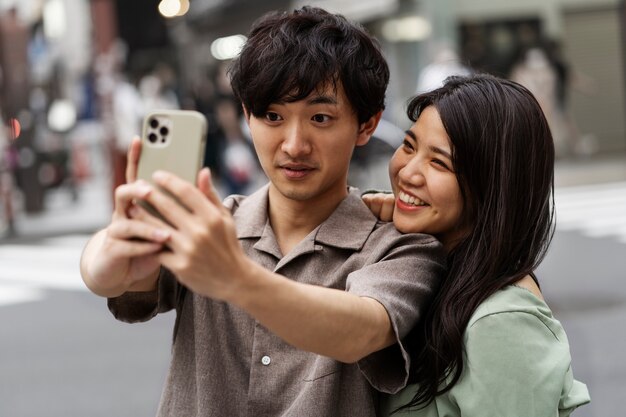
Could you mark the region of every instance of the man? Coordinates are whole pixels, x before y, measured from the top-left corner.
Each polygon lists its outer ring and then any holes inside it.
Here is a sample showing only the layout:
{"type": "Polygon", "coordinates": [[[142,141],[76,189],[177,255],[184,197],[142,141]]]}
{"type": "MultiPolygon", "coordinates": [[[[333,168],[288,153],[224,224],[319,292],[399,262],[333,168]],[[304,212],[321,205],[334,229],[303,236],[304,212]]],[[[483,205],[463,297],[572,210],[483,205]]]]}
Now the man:
{"type": "MultiPolygon", "coordinates": [[[[395,392],[407,383],[408,356],[400,341],[417,321],[432,293],[441,270],[441,245],[429,235],[400,235],[391,224],[378,223],[355,192],[347,187],[347,170],[354,147],[366,144],[380,119],[389,70],[377,46],[363,29],[321,9],[305,8],[294,12],[269,14],[254,24],[245,47],[231,69],[232,87],[243,105],[258,157],[271,183],[249,197],[231,196],[222,205],[212,188],[208,170],[199,172],[197,188],[166,172],[155,173],[154,182],[179,198],[188,210],[145,183],[135,182],[118,187],[113,222],[87,244],[80,267],[86,284],[95,293],[109,298],[109,309],[122,321],[142,321],[175,307],[177,314],[171,365],[158,414],[164,416],[375,416],[378,391],[395,392]],[[142,198],[155,205],[173,226],[158,222],[132,202],[142,198]]],[[[134,180],[139,144],[134,142],[129,153],[129,180],[134,180]]]]}

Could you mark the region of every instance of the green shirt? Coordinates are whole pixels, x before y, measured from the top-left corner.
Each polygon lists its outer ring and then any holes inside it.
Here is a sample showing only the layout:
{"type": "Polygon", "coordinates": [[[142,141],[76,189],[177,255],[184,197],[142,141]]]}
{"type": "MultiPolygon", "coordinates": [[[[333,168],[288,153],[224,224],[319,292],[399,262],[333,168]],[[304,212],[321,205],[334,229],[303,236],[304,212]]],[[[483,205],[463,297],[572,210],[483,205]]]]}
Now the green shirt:
{"type": "MultiPolygon", "coordinates": [[[[569,416],[574,409],[591,401],[586,385],[573,379],[569,345],[564,329],[546,304],[527,290],[516,286],[510,286],[493,295],[480,305],[471,318],[464,336],[466,359],[462,376],[451,390],[435,398],[433,402],[421,410],[411,409],[393,414],[393,416],[434,417],[555,417],[569,416]]],[[[411,400],[415,392],[415,384],[384,400],[381,416],[389,416],[391,411],[411,400]]]]}

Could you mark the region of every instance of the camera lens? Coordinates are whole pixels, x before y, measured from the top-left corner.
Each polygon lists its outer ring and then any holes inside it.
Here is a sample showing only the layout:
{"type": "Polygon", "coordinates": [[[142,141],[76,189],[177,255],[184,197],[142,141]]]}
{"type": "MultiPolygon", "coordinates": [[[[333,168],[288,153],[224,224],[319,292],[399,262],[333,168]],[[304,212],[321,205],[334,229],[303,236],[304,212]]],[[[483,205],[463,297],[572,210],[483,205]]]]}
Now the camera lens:
{"type": "Polygon", "coordinates": [[[150,127],[155,128],[157,128],[159,124],[158,120],[157,120],[153,118],[149,120],[149,123],[150,127]]]}
{"type": "Polygon", "coordinates": [[[155,133],[151,133],[148,135],[148,139],[150,143],[156,143],[158,139],[156,134],[155,133]]]}
{"type": "Polygon", "coordinates": [[[164,126],[162,127],[161,127],[159,131],[161,134],[161,135],[165,136],[169,133],[169,129],[165,126],[164,126]]]}

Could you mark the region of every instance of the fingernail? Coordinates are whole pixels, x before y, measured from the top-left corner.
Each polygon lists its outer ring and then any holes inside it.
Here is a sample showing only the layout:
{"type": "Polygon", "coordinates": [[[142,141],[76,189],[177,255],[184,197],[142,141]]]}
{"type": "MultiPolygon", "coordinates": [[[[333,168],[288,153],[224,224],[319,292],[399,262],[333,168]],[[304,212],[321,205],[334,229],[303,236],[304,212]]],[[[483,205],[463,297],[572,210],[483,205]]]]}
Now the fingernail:
{"type": "Polygon", "coordinates": [[[153,173],[153,179],[156,181],[160,181],[164,179],[166,175],[165,172],[158,170],[153,173]]]}
{"type": "Polygon", "coordinates": [[[165,240],[169,238],[170,234],[168,231],[167,231],[159,229],[153,231],[153,237],[156,239],[161,240],[165,240]]]}
{"type": "Polygon", "coordinates": [[[137,192],[143,197],[145,197],[152,189],[151,185],[147,182],[143,180],[137,180],[136,183],[138,187],[137,192]]]}

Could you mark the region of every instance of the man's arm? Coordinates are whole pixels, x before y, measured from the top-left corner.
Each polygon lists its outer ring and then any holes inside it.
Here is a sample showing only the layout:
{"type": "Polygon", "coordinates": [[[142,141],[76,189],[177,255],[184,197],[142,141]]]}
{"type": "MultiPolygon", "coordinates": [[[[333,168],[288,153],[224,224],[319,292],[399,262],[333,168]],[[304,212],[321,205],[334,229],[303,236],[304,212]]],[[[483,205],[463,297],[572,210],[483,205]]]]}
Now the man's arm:
{"type": "Polygon", "coordinates": [[[298,348],[331,357],[342,362],[353,363],[372,353],[391,345],[396,341],[389,316],[382,304],[371,298],[356,296],[345,291],[300,283],[288,279],[254,264],[236,289],[226,300],[241,307],[274,333],[289,343],[298,348]]]}
{"type": "MultiPolygon", "coordinates": [[[[382,304],[370,298],[357,296],[344,291],[298,283],[267,270],[249,259],[244,252],[236,235],[234,220],[212,189],[208,170],[202,170],[198,178],[198,188],[168,173],[157,173],[154,178],[155,182],[178,198],[189,210],[182,207],[156,188],[144,197],[163,214],[172,225],[167,245],[170,250],[158,254],[159,261],[177,276],[178,281],[198,294],[227,302],[242,308],[275,334],[297,348],[328,356],[343,362],[355,362],[371,353],[390,345],[396,340],[388,314],[382,304]]],[[[149,220],[147,212],[139,211],[134,213],[137,220],[149,220]]]]}

